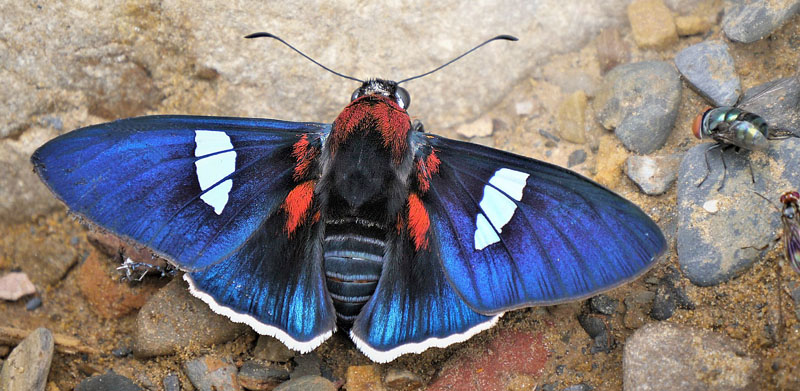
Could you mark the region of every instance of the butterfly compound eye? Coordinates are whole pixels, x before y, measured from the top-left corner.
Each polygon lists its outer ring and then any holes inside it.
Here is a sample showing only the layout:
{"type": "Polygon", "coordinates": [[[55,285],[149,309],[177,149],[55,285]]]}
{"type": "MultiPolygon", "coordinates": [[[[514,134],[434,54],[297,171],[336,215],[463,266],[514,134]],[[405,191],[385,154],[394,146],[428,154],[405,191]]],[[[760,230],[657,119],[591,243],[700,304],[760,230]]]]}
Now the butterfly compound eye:
{"type": "Polygon", "coordinates": [[[406,109],[410,106],[410,95],[407,90],[403,88],[398,86],[395,91],[394,98],[400,106],[401,108],[406,109]]]}

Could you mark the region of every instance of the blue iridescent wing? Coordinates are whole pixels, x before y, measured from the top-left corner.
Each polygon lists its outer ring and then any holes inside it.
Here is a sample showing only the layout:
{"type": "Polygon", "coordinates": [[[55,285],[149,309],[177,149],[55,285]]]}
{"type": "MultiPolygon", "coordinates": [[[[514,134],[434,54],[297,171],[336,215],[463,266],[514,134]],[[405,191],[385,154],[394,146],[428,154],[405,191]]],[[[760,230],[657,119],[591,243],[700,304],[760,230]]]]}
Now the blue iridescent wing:
{"type": "Polygon", "coordinates": [[[501,315],[488,316],[477,313],[464,302],[449,283],[442,269],[438,249],[431,247],[416,252],[407,235],[398,235],[391,240],[386,253],[382,273],[375,291],[355,321],[350,333],[351,338],[362,352],[375,362],[388,362],[405,353],[419,353],[431,347],[443,347],[466,340],[481,331],[492,327],[501,315]]]}
{"type": "Polygon", "coordinates": [[[588,297],[630,281],[648,270],[666,249],[665,238],[656,224],[635,205],[598,184],[561,167],[478,145],[425,135],[421,143],[428,143],[441,162],[438,172],[430,178],[430,190],[422,200],[431,217],[434,245],[440,251],[440,263],[450,283],[468,305],[478,313],[493,314],[526,306],[551,304],[588,297]]]}
{"type": "Polygon", "coordinates": [[[35,169],[50,189],[76,213],[116,234],[146,245],[184,270],[194,272],[186,279],[193,280],[193,292],[220,310],[240,312],[238,319],[282,339],[290,346],[305,350],[331,333],[335,327],[332,306],[326,297],[319,254],[301,254],[306,248],[305,239],[314,234],[313,227],[302,227],[290,240],[282,230],[286,217],[279,208],[295,185],[293,175],[296,164],[292,146],[304,136],[320,139],[329,131],[329,125],[256,119],[182,116],[153,116],[122,120],[80,129],[55,138],[37,150],[31,158],[35,169]],[[241,284],[241,276],[227,273],[249,273],[259,281],[241,284]],[[296,262],[289,272],[266,274],[262,272],[286,271],[285,262],[296,262]],[[286,300],[286,292],[293,293],[290,300],[286,300]]]}

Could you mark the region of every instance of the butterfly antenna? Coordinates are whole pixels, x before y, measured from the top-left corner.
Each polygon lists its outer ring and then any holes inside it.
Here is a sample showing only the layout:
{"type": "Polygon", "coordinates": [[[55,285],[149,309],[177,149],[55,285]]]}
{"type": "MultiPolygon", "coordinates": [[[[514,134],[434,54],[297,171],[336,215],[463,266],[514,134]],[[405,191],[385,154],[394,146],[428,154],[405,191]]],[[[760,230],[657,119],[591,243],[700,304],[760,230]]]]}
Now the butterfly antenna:
{"type": "Polygon", "coordinates": [[[343,78],[359,82],[360,83],[364,83],[364,81],[335,71],[321,64],[305,54],[288,43],[279,37],[267,32],[259,32],[248,35],[244,37],[248,39],[264,37],[268,38],[272,38],[282,43],[290,48],[313,63],[326,70],[334,74],[343,78]]]}
{"type": "Polygon", "coordinates": [[[426,76],[439,70],[445,67],[467,55],[474,51],[491,42],[497,40],[518,41],[518,38],[510,35],[499,35],[488,40],[476,46],[455,58],[440,66],[428,72],[399,81],[397,84],[399,84],[416,79],[426,76]]]}

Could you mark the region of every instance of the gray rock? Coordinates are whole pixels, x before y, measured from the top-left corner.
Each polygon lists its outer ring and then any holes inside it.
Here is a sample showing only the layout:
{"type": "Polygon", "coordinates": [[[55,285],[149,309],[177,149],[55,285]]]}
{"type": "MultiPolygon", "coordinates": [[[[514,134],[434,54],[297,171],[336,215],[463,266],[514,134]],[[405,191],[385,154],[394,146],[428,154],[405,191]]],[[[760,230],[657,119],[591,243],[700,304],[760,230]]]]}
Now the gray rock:
{"type": "Polygon", "coordinates": [[[253,358],[274,362],[287,362],[296,356],[295,352],[290,349],[280,341],[273,337],[264,335],[260,335],[253,351],[253,358]]]}
{"type": "Polygon", "coordinates": [[[163,385],[164,391],[181,391],[180,380],[177,374],[171,373],[164,377],[163,381],[163,385]]]}
{"type": "Polygon", "coordinates": [[[736,72],[733,59],[728,51],[728,46],[722,41],[706,41],[688,47],[680,51],[675,57],[674,61],[678,70],[693,88],[702,96],[707,99],[715,106],[731,106],[737,103],[741,90],[740,81],[736,72]]]}
{"type": "Polygon", "coordinates": [[[610,298],[610,297],[604,294],[600,294],[591,298],[589,301],[590,307],[594,312],[600,313],[606,315],[613,315],[616,311],[619,304],[618,300],[610,298]]]}
{"type": "Polygon", "coordinates": [[[194,387],[199,391],[232,391],[243,390],[237,379],[237,368],[227,359],[221,359],[211,356],[207,356],[186,362],[183,367],[185,373],[194,387]]]}
{"type": "MultiPolygon", "coordinates": [[[[32,169],[30,162],[30,156],[37,147],[56,135],[55,130],[37,127],[30,129],[18,138],[12,139],[0,139],[0,221],[8,223],[18,223],[28,221],[34,216],[51,212],[59,207],[60,203],[39,179],[32,169]]],[[[0,93],[1,96],[7,90],[3,88],[0,93]]],[[[0,109],[0,113],[6,111],[0,109]]]]}
{"type": "Polygon", "coordinates": [[[271,390],[278,385],[289,380],[289,371],[281,367],[275,367],[266,365],[258,361],[251,360],[244,363],[239,369],[238,376],[238,380],[242,387],[249,390],[271,390]]]}
{"type": "Polygon", "coordinates": [[[761,1],[745,0],[734,0],[726,7],[722,22],[722,27],[727,37],[734,41],[745,43],[751,43],[766,37],[780,27],[793,15],[800,9],[800,1],[794,0],[761,1]]]}
{"type": "Polygon", "coordinates": [[[779,224],[777,215],[764,212],[763,200],[752,192],[766,194],[769,167],[761,160],[748,151],[736,152],[733,148],[723,151],[719,148],[709,151],[710,144],[700,144],[689,150],[680,166],[677,192],[678,216],[677,249],[679,263],[684,273],[692,283],[702,286],[716,285],[739,275],[763,255],[774,238],[776,232],[770,227],[779,224]],[[705,156],[707,155],[711,171],[706,170],[705,156]],[[752,161],[753,176],[751,176],[747,161],[752,161]],[[707,177],[702,185],[698,186],[707,172],[707,177]],[[728,168],[723,169],[722,156],[728,168]],[[723,173],[725,178],[722,190],[718,190],[723,183],[723,173]]]}
{"type": "Polygon", "coordinates": [[[232,322],[223,316],[215,313],[202,301],[192,296],[188,291],[187,285],[181,278],[176,278],[150,298],[137,315],[137,325],[134,342],[134,354],[138,357],[148,357],[171,354],[181,349],[193,346],[198,347],[222,343],[234,338],[246,330],[246,325],[232,322]]]}
{"type": "Polygon", "coordinates": [[[627,339],[623,355],[623,387],[627,391],[676,390],[750,390],[755,389],[760,367],[758,361],[748,353],[740,342],[718,334],[703,330],[673,325],[661,322],[644,326],[627,339]]]}
{"type": "Polygon", "coordinates": [[[678,170],[682,157],[681,153],[672,155],[651,157],[647,156],[640,156],[632,155],[627,158],[625,168],[628,176],[645,194],[652,195],[657,195],[662,194],[668,190],[677,178],[678,170]]]}
{"type": "Polygon", "coordinates": [[[32,332],[14,348],[4,363],[0,372],[0,390],[7,391],[44,391],[52,360],[54,349],[54,341],[52,333],[46,328],[38,328],[32,332]]]}
{"type": "Polygon", "coordinates": [[[6,82],[1,92],[0,137],[21,132],[40,115],[81,107],[101,116],[160,111],[271,117],[310,121],[331,121],[358,85],[323,71],[273,40],[244,40],[242,35],[269,28],[330,68],[361,78],[382,77],[400,79],[432,69],[487,38],[503,32],[524,31],[528,38],[516,43],[496,43],[459,62],[457,67],[414,82],[412,108],[433,130],[451,126],[472,118],[498,102],[514,84],[551,55],[581,48],[604,27],[625,23],[625,0],[599,2],[587,13],[584,1],[547,0],[532,2],[517,0],[500,7],[488,0],[441,7],[409,7],[405,4],[366,4],[355,13],[349,4],[332,3],[325,7],[326,18],[321,20],[293,5],[281,3],[265,8],[256,0],[233,4],[205,0],[188,7],[171,1],[155,7],[120,12],[125,1],[95,2],[69,2],[30,7],[14,1],[3,5],[4,28],[0,35],[0,78],[6,82]],[[32,20],[49,20],[49,23],[27,23],[32,20]],[[406,26],[425,26],[424,32],[406,26]],[[310,25],[315,26],[315,34],[307,34],[310,25]],[[314,104],[298,104],[313,97],[314,104]],[[282,21],[266,26],[266,21],[282,21]],[[414,58],[406,63],[398,58],[414,58]],[[68,35],[52,31],[71,31],[68,35]],[[432,18],[443,23],[428,23],[432,18]],[[261,12],[241,12],[256,9],[261,12]]]}
{"type": "Polygon", "coordinates": [[[421,377],[410,371],[404,369],[392,368],[387,369],[383,379],[384,384],[391,390],[413,390],[423,388],[424,383],[421,377]]]}
{"type": "Polygon", "coordinates": [[[568,157],[568,161],[567,165],[569,168],[582,163],[586,161],[587,156],[586,152],[582,149],[580,149],[573,151],[568,157]]]}
{"type": "Polygon", "coordinates": [[[679,75],[671,64],[664,62],[640,62],[621,65],[613,69],[605,76],[603,84],[599,90],[594,102],[598,120],[605,129],[615,129],[615,134],[629,150],[642,154],[647,154],[663,146],[672,129],[677,116],[681,93],[681,84],[679,75]]]}
{"type": "Polygon", "coordinates": [[[318,376],[322,374],[322,360],[313,352],[301,355],[294,358],[296,366],[290,375],[292,379],[311,375],[312,376],[318,376]]]}
{"type": "Polygon", "coordinates": [[[292,379],[279,385],[272,391],[336,391],[337,389],[335,385],[331,381],[320,376],[310,375],[292,379]]]}
{"type": "Polygon", "coordinates": [[[93,376],[82,381],[75,389],[75,391],[142,391],[142,389],[131,380],[123,376],[110,371],[102,375],[93,376]]]}

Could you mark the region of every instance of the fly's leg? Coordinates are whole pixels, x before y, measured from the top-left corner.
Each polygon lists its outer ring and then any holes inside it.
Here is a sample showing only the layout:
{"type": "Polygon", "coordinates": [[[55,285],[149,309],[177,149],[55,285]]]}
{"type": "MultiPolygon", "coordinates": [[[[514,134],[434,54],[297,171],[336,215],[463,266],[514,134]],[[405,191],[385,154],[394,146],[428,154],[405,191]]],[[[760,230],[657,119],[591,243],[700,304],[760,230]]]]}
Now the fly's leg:
{"type": "MultiPolygon", "coordinates": [[[[704,177],[698,182],[696,186],[699,187],[704,183],[711,171],[710,163],[709,162],[708,158],[708,154],[711,150],[716,148],[720,148],[722,145],[720,142],[709,147],[704,153],[705,162],[706,166],[706,171],[704,177]]],[[[723,163],[724,165],[724,160],[723,163]]]]}

